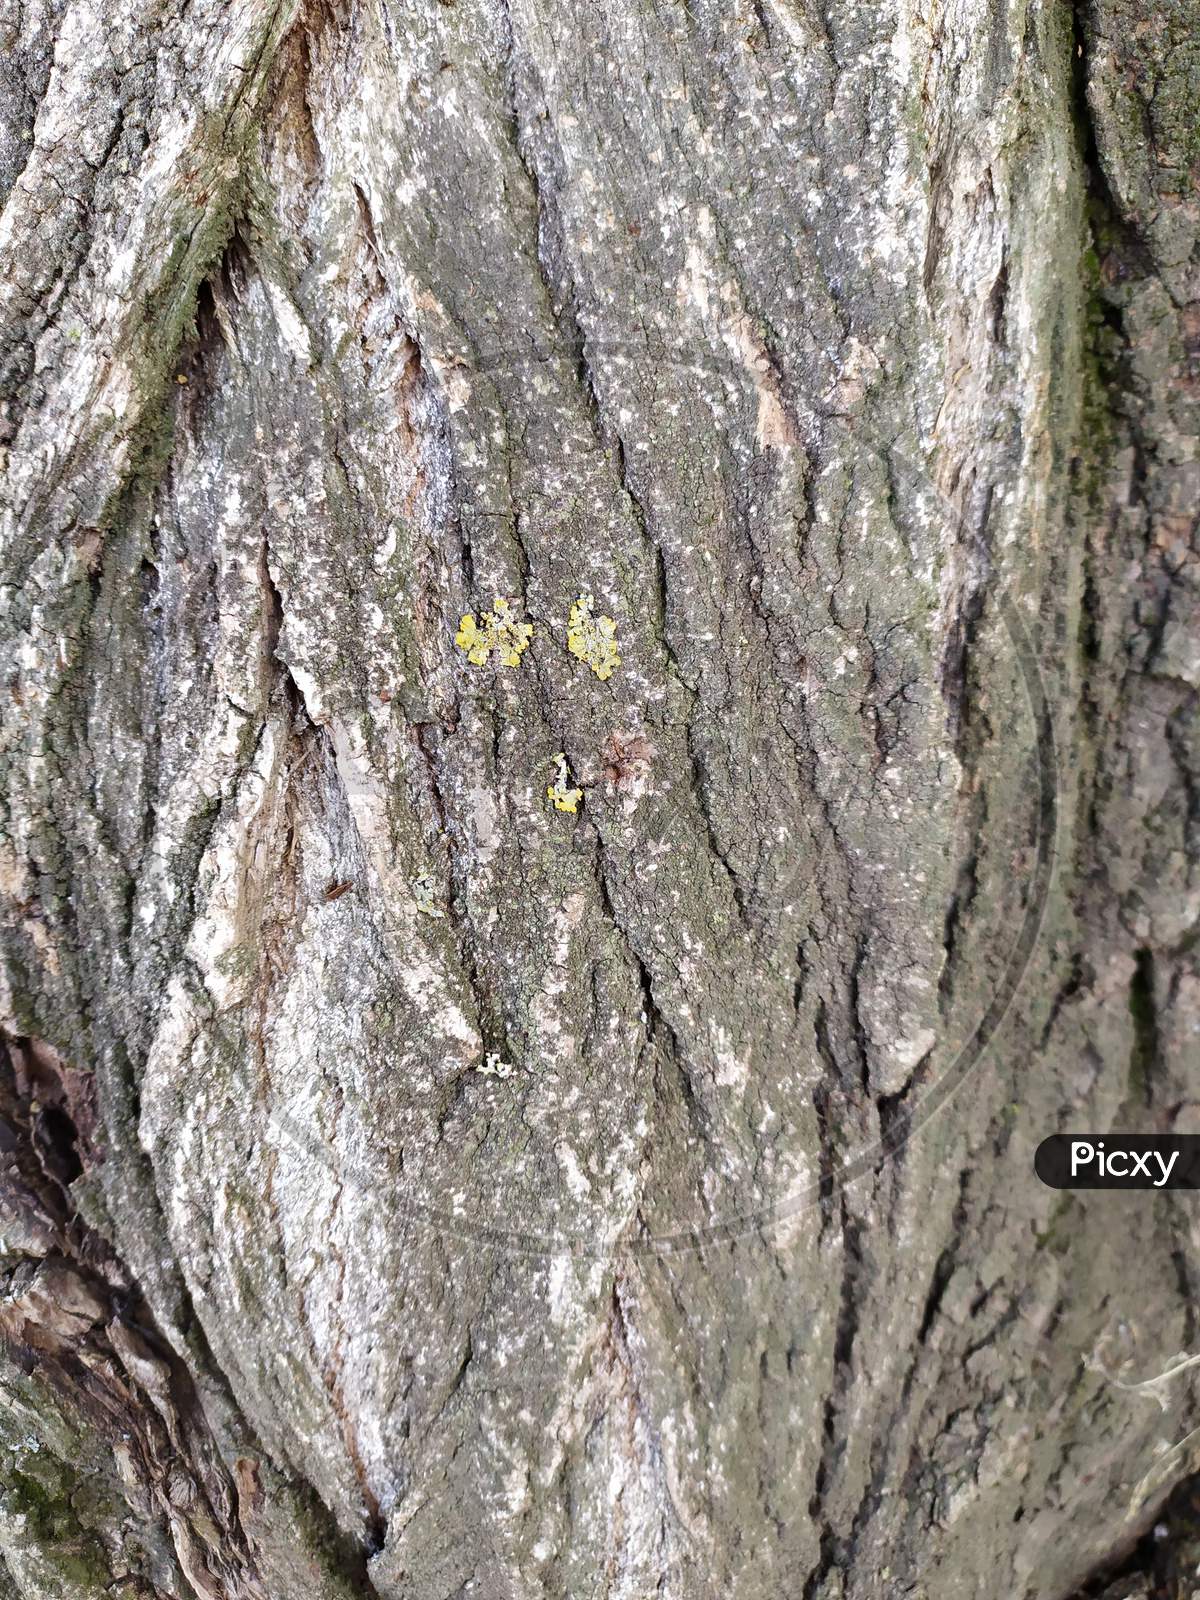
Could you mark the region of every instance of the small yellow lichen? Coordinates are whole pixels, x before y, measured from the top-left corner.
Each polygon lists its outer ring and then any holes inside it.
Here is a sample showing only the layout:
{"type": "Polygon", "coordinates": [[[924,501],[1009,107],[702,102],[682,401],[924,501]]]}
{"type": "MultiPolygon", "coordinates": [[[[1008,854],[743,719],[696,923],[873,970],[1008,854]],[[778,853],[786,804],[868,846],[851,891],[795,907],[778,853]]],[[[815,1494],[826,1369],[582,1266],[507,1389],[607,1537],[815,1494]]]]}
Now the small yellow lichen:
{"type": "Polygon", "coordinates": [[[417,909],[424,914],[437,919],[444,919],[445,913],[437,903],[435,884],[431,873],[425,872],[414,880],[412,886],[417,909]]]}
{"type": "Polygon", "coordinates": [[[572,605],[569,618],[567,637],[568,648],[572,654],[586,662],[600,679],[607,680],[621,662],[616,645],[616,621],[608,616],[592,617],[594,602],[591,594],[585,593],[572,605]]]}
{"type": "Polygon", "coordinates": [[[488,1052],[483,1062],[477,1064],[475,1070],[483,1075],[507,1078],[516,1070],[514,1064],[502,1059],[497,1052],[488,1052]]]}
{"type": "Polygon", "coordinates": [[[579,802],[582,798],[582,789],[569,786],[569,777],[565,754],[560,752],[554,759],[556,770],[555,780],[547,789],[547,794],[556,810],[573,814],[577,812],[579,802]]]}
{"type": "Polygon", "coordinates": [[[518,623],[511,614],[510,604],[506,599],[495,597],[492,611],[483,613],[478,622],[473,614],[463,615],[454,642],[467,653],[468,660],[475,665],[484,666],[494,651],[503,666],[516,667],[533,634],[533,626],[527,623],[518,623]]]}

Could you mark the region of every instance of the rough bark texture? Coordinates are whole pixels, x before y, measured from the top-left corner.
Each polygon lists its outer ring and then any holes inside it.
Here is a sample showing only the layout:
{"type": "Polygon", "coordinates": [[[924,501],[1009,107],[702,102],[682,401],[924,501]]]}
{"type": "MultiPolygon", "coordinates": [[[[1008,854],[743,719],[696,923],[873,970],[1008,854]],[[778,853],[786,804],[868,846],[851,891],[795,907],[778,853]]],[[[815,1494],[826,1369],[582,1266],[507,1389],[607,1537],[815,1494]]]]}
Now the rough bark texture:
{"type": "Polygon", "coordinates": [[[333,1597],[1056,1597],[1137,1536],[1188,1464],[1189,1376],[1154,1395],[1130,1390],[1195,1345],[1195,1205],[1166,1196],[1056,1197],[1031,1177],[1038,1139],[1080,1127],[1199,1130],[1197,505],[1199,56],[1195,0],[900,0],[895,8],[853,0],[311,0],[6,0],[0,150],[4,490],[1,1136],[3,1155],[0,1591],[22,1596],[333,1597]],[[454,631],[503,595],[537,631],[516,669],[468,663],[454,631]],[[622,666],[603,682],[565,648],[569,607],[585,591],[617,622],[622,666]],[[585,797],[575,815],[547,803],[558,751],[585,797]]]}

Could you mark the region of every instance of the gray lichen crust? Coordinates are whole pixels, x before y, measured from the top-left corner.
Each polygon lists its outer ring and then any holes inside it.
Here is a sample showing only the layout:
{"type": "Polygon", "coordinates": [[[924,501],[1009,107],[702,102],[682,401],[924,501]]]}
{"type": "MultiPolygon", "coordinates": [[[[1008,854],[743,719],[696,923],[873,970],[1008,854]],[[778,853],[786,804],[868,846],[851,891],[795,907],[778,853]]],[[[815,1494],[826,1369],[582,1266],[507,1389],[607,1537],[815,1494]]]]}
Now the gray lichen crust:
{"type": "Polygon", "coordinates": [[[0,760],[0,1246],[0,1589],[25,1597],[382,1598],[1058,1597],[1136,1533],[1187,1467],[1188,1379],[1165,1414],[1127,1387],[1196,1345],[1193,1217],[1173,1197],[1054,1196],[1031,1177],[1036,1142],[1063,1127],[1196,1130],[1197,725],[1198,33],[1195,0],[964,5],[416,0],[413,5],[34,0],[7,19],[0,73],[0,450],[4,451],[0,760]],[[521,639],[473,658],[455,635],[501,600],[521,639]],[[577,649],[582,599],[604,635],[577,649]]]}

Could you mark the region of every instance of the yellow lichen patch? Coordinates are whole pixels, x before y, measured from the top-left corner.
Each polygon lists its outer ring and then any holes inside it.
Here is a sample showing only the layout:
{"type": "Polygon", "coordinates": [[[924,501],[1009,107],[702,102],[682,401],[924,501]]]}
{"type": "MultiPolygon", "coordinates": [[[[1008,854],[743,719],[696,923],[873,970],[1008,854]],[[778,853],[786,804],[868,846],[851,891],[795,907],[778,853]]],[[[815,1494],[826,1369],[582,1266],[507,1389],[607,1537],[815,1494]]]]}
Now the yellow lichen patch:
{"type": "Polygon", "coordinates": [[[567,640],[570,652],[588,664],[601,680],[609,678],[620,662],[616,644],[616,621],[608,616],[592,616],[594,603],[592,595],[586,593],[579,596],[571,608],[568,625],[567,640]]]}
{"type": "Polygon", "coordinates": [[[444,919],[445,913],[437,903],[435,884],[431,873],[427,872],[414,879],[412,886],[416,905],[418,910],[428,916],[438,919],[444,919]]]}
{"type": "Polygon", "coordinates": [[[469,661],[475,665],[484,666],[494,651],[503,666],[516,667],[533,634],[532,624],[517,622],[506,599],[495,597],[492,611],[483,613],[478,620],[473,614],[463,615],[454,643],[466,652],[469,661]]]}
{"type": "Polygon", "coordinates": [[[485,1060],[477,1065],[475,1070],[483,1075],[507,1078],[515,1071],[515,1065],[501,1058],[498,1053],[493,1051],[486,1054],[485,1060]]]}
{"type": "Polygon", "coordinates": [[[560,753],[554,758],[556,771],[555,780],[547,789],[547,794],[556,810],[573,814],[577,812],[579,802],[582,798],[582,789],[570,786],[565,753],[560,753]]]}

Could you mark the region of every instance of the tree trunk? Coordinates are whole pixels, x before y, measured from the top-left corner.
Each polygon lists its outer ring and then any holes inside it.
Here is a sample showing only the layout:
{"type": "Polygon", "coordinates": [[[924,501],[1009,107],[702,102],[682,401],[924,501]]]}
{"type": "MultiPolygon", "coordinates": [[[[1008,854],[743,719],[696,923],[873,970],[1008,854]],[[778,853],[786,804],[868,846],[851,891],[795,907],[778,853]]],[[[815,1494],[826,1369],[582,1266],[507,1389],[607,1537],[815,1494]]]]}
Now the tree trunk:
{"type": "Polygon", "coordinates": [[[1198,45],[1196,0],[871,5],[543,0],[291,1],[32,0],[7,14],[0,169],[4,379],[3,1148],[0,1591],[14,1596],[448,1599],[1061,1596],[1136,1537],[1188,1465],[1189,1376],[1131,1393],[1195,1345],[1195,1214],[1187,1195],[1058,1195],[1033,1177],[1033,1148],[1055,1130],[1197,1130],[1197,686],[1198,45]]]}

